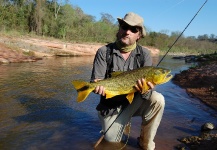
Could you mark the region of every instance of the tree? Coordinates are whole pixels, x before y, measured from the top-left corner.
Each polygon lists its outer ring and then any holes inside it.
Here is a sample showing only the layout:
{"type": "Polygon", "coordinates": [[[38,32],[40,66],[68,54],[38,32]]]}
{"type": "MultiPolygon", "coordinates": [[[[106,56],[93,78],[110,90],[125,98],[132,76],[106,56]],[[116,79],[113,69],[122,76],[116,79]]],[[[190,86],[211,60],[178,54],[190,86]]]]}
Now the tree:
{"type": "Polygon", "coordinates": [[[203,34],[205,35],[200,35],[198,36],[198,40],[208,40],[209,38],[207,34],[203,34]]]}
{"type": "Polygon", "coordinates": [[[111,15],[107,13],[101,13],[101,17],[100,21],[106,23],[110,25],[113,25],[115,20],[112,16],[113,15],[111,15]]]}
{"type": "Polygon", "coordinates": [[[42,26],[43,28],[42,20],[45,15],[45,10],[44,12],[45,8],[44,9],[45,5],[45,0],[36,0],[36,4],[34,13],[34,17],[36,29],[36,34],[41,35],[42,35],[42,26]]]}

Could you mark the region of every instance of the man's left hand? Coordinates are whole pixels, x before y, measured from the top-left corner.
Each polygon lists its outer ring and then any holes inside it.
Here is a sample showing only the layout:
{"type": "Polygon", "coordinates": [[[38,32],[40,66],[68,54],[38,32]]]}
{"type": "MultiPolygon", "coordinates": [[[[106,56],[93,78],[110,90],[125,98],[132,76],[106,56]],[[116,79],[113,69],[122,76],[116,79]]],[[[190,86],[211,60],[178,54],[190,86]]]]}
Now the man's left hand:
{"type": "Polygon", "coordinates": [[[152,90],[154,88],[154,84],[150,82],[148,82],[146,83],[145,79],[143,78],[138,80],[137,81],[137,85],[136,83],[135,87],[137,90],[138,91],[142,94],[143,94],[147,92],[150,90],[152,90]],[[144,90],[144,88],[146,85],[147,84],[148,85],[149,89],[148,91],[146,90],[144,90]]]}

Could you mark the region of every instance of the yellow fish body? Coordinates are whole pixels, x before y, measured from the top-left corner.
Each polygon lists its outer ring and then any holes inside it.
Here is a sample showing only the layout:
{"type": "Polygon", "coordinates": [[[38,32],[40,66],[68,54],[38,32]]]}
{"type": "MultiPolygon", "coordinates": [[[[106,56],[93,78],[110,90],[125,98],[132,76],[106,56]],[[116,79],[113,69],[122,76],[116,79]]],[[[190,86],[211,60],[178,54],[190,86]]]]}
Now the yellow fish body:
{"type": "Polygon", "coordinates": [[[144,67],[143,67],[129,71],[123,72],[111,78],[101,80],[95,83],[91,83],[80,80],[76,80],[72,81],[72,83],[77,91],[78,93],[77,102],[81,102],[85,100],[88,96],[95,88],[96,86],[100,85],[105,87],[105,89],[106,99],[114,97],[114,96],[126,94],[126,98],[128,99],[129,103],[132,103],[134,97],[134,93],[137,91],[134,86],[136,85],[136,81],[139,79],[143,78],[145,79],[145,83],[143,91],[148,91],[149,87],[146,82],[151,82],[155,85],[157,85],[165,83],[169,81],[172,77],[173,76],[169,73],[172,72],[168,69],[156,67],[148,66],[144,67]]]}

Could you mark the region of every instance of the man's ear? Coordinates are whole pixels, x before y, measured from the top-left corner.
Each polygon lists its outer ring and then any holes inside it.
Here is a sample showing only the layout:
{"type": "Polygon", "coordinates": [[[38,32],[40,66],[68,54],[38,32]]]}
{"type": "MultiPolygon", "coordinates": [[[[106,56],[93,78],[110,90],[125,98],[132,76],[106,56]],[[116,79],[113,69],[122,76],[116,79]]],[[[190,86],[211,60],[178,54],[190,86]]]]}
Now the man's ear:
{"type": "Polygon", "coordinates": [[[138,41],[141,37],[140,34],[137,38],[138,41]]]}

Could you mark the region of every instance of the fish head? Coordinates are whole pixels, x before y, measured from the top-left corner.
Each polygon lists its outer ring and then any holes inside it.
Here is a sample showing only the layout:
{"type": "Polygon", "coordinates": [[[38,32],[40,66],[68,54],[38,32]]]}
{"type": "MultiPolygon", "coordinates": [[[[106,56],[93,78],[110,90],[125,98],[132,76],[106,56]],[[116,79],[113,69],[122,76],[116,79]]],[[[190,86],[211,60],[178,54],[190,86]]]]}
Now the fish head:
{"type": "Polygon", "coordinates": [[[170,74],[171,72],[171,70],[163,68],[155,67],[154,67],[149,71],[150,81],[156,85],[165,83],[169,81],[169,80],[174,76],[170,74]]]}

